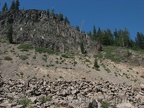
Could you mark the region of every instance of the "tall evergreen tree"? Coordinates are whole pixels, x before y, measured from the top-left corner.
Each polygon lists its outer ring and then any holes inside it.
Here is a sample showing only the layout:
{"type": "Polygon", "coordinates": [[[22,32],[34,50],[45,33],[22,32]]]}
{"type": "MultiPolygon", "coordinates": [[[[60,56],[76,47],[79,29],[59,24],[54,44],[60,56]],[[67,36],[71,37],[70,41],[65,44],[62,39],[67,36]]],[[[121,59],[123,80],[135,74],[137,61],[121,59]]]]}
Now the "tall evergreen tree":
{"type": "Polygon", "coordinates": [[[15,2],[16,1],[12,0],[11,7],[10,5],[10,10],[15,10],[15,2]]]}
{"type": "Polygon", "coordinates": [[[61,12],[58,16],[58,21],[60,21],[58,22],[63,21],[63,14],[61,12]]]}
{"type": "Polygon", "coordinates": [[[76,30],[80,31],[80,30],[79,26],[76,26],[76,30]]]}
{"type": "Polygon", "coordinates": [[[144,34],[137,32],[137,35],[135,40],[136,42],[136,46],[139,48],[144,49],[144,34]]]}
{"type": "Polygon", "coordinates": [[[8,11],[7,3],[5,1],[3,8],[2,7],[2,12],[7,11],[8,11]]]}
{"type": "Polygon", "coordinates": [[[70,22],[67,17],[65,17],[64,22],[65,26],[67,22],[69,25],[70,23],[70,22]]]}
{"type": "Polygon", "coordinates": [[[129,31],[125,28],[122,34],[122,39],[121,37],[122,41],[123,47],[128,47],[130,40],[130,36],[129,31]]]}
{"type": "Polygon", "coordinates": [[[16,0],[15,5],[15,10],[19,10],[20,3],[19,0],[16,0]]]}
{"type": "Polygon", "coordinates": [[[10,43],[13,43],[13,36],[12,38],[13,32],[13,27],[11,23],[8,27],[7,33],[7,37],[10,43]]]}
{"type": "Polygon", "coordinates": [[[91,39],[96,40],[97,38],[96,27],[94,25],[93,28],[93,38],[91,39]]]}

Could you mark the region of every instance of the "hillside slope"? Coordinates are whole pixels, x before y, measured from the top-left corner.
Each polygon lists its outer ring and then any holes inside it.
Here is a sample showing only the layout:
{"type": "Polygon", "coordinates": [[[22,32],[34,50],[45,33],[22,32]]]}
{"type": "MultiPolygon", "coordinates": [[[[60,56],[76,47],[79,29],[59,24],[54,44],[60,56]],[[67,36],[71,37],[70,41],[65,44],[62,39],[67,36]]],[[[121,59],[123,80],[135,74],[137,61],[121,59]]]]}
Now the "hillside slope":
{"type": "Polygon", "coordinates": [[[12,39],[13,43],[28,43],[37,47],[43,47],[48,48],[54,51],[59,52],[66,52],[77,53],[81,53],[80,45],[82,42],[85,52],[92,52],[96,51],[96,45],[94,44],[90,41],[90,37],[87,34],[83,33],[82,33],[75,28],[71,26],[67,20],[63,18],[61,19],[60,20],[59,15],[55,14],[51,14],[47,13],[47,11],[36,10],[32,9],[34,10],[28,10],[26,11],[22,10],[18,11],[14,11],[14,10],[2,12],[0,15],[0,37],[6,39],[9,25],[12,25],[13,29],[12,39]],[[91,47],[93,47],[93,50],[91,50],[91,47]]]}

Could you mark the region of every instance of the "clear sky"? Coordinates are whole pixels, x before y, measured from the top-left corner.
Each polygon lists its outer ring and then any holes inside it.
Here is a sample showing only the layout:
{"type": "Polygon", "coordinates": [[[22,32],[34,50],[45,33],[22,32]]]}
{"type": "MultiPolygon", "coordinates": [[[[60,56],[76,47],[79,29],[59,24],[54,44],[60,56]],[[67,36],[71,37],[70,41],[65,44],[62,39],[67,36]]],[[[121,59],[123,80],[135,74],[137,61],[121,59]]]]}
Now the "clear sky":
{"type": "MultiPolygon", "coordinates": [[[[67,16],[72,26],[76,26],[76,25],[80,26],[83,20],[84,22],[84,24],[82,30],[86,32],[94,30],[93,29],[94,24],[98,30],[98,26],[99,27],[104,30],[105,29],[110,28],[112,32],[113,32],[115,28],[120,29],[122,29],[127,28],[129,31],[132,38],[133,40],[135,37],[137,32],[141,32],[144,33],[144,0],[19,0],[20,2],[20,8],[28,9],[38,9],[45,10],[49,9],[50,11],[53,7],[55,9],[55,13],[59,13],[62,12],[64,16],[67,16]]],[[[4,2],[8,2],[8,6],[10,6],[12,0],[0,0],[1,6],[0,4],[0,8],[2,8],[4,2]]]]}

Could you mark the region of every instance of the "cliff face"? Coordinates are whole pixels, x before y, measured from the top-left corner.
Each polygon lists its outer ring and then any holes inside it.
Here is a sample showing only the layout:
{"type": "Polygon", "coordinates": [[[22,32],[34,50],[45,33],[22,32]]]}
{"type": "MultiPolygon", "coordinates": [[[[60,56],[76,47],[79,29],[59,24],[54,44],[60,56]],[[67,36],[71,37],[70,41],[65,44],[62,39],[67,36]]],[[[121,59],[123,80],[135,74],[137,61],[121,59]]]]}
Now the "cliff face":
{"type": "Polygon", "coordinates": [[[18,11],[10,11],[4,12],[0,14],[0,37],[2,37],[6,36],[7,28],[8,24],[12,24],[13,26],[13,42],[18,43],[28,43],[33,45],[37,47],[45,47],[53,50],[54,51],[67,52],[76,53],[80,53],[80,43],[82,40],[85,49],[87,52],[90,51],[90,47],[91,48],[89,36],[83,33],[81,33],[73,27],[67,22],[65,20],[59,21],[58,15],[54,14],[48,14],[47,11],[34,10],[30,10],[24,11],[25,10],[22,10],[18,11]]]}

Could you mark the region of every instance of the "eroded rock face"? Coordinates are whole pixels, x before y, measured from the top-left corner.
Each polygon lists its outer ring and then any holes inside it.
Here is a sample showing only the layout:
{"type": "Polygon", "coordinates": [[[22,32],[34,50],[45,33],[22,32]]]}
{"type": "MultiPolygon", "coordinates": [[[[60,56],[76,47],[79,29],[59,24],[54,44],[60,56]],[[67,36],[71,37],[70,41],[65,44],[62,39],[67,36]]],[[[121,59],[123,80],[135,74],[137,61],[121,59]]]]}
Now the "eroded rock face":
{"type": "MultiPolygon", "coordinates": [[[[101,101],[109,103],[110,107],[115,105],[119,108],[134,108],[143,107],[143,103],[144,95],[143,93],[139,91],[135,91],[132,87],[133,86],[129,86],[122,84],[113,84],[109,82],[94,82],[82,80],[78,81],[56,81],[54,82],[46,81],[42,79],[32,78],[34,79],[31,79],[26,82],[20,79],[21,80],[16,80],[8,79],[10,80],[5,80],[3,85],[2,85],[1,89],[3,89],[2,93],[0,93],[0,107],[9,107],[7,106],[14,108],[20,106],[20,102],[24,100],[21,99],[25,99],[25,101],[28,101],[35,107],[54,107],[59,106],[62,108],[101,108],[101,106],[105,103],[100,103],[101,101]],[[17,100],[21,101],[19,102],[17,100]]],[[[143,88],[143,85],[140,85],[140,88],[143,88]]]]}
{"type": "Polygon", "coordinates": [[[89,40],[90,40],[90,37],[87,35],[83,33],[81,33],[73,27],[63,20],[64,21],[58,21],[58,15],[54,14],[54,15],[46,13],[48,11],[32,10],[23,11],[25,10],[21,10],[19,11],[10,11],[4,12],[0,14],[0,38],[6,36],[7,28],[8,25],[11,24],[13,25],[13,42],[16,43],[27,43],[35,45],[37,47],[43,47],[48,48],[54,51],[63,52],[81,53],[80,47],[80,43],[82,40],[85,49],[87,53],[88,48],[92,45],[89,40]]]}

